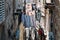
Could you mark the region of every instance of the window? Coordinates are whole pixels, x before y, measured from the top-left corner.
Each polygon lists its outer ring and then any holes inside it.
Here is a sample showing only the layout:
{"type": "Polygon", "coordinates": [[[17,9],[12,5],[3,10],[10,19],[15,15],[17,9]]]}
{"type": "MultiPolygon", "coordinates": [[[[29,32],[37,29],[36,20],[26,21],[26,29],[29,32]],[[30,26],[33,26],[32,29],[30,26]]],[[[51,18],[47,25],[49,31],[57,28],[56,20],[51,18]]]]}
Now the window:
{"type": "Polygon", "coordinates": [[[5,16],[4,11],[5,11],[4,8],[4,2],[1,0],[0,1],[0,22],[4,21],[4,16],[5,18],[4,14],[5,16]]]}

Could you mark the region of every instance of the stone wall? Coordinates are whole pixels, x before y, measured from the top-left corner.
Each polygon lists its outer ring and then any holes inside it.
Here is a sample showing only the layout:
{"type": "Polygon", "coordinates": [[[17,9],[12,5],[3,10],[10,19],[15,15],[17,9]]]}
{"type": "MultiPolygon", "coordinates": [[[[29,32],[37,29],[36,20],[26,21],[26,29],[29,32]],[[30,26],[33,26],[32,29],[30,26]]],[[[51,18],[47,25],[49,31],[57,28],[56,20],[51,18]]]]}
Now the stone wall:
{"type": "Polygon", "coordinates": [[[54,16],[53,20],[54,24],[53,22],[54,29],[53,27],[54,30],[55,40],[60,40],[60,8],[59,1],[57,0],[58,1],[55,0],[55,9],[53,10],[54,12],[53,16],[54,16]]]}
{"type": "Polygon", "coordinates": [[[5,0],[5,23],[4,21],[5,31],[6,39],[4,40],[9,40],[8,35],[8,29],[10,29],[10,28],[13,24],[13,0],[5,0]]]}

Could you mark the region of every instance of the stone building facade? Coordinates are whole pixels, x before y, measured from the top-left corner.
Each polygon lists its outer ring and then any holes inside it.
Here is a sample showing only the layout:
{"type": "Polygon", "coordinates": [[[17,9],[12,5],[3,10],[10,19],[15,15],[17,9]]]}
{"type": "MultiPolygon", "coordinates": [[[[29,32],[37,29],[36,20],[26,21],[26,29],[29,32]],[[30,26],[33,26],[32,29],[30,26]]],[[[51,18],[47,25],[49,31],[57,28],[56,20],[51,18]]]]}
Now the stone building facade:
{"type": "Polygon", "coordinates": [[[12,28],[10,27],[13,27],[13,0],[6,0],[5,3],[5,25],[4,23],[5,27],[5,30],[6,40],[8,39],[9,40],[8,35],[8,30],[12,28]]]}
{"type": "MultiPolygon", "coordinates": [[[[49,27],[47,27],[48,29],[47,30],[48,30],[48,32],[52,32],[54,36],[54,40],[60,40],[60,1],[59,0],[51,0],[51,3],[48,3],[48,5],[46,10],[47,11],[47,15],[49,13],[49,16],[46,17],[49,17],[48,20],[50,20],[50,21],[48,21],[49,24],[47,26],[49,27]],[[50,5],[50,6],[49,6],[50,5]],[[49,25],[50,24],[50,25],[49,25]]],[[[47,36],[49,38],[49,37],[47,36]]],[[[47,22],[47,21],[46,21],[47,22]]],[[[48,33],[49,34],[49,33],[48,33]]]]}
{"type": "Polygon", "coordinates": [[[55,1],[57,0],[54,0],[55,4],[54,2],[55,6],[55,8],[53,10],[53,30],[55,38],[55,40],[60,40],[60,1],[59,0],[55,1]]]}
{"type": "Polygon", "coordinates": [[[0,19],[0,20],[3,20],[4,19],[4,21],[2,21],[2,22],[0,21],[1,23],[0,23],[0,40],[9,40],[9,38],[8,38],[8,29],[10,29],[11,27],[13,27],[14,24],[14,20],[13,20],[13,2],[15,2],[13,0],[1,0],[0,3],[2,3],[0,4],[0,12],[1,12],[1,6],[3,6],[4,9],[4,11],[2,10],[2,13],[0,13],[0,18],[1,18],[1,16],[5,18],[0,19]],[[4,13],[4,15],[2,16],[1,14],[3,14],[4,13]],[[1,1],[3,1],[1,2],[1,1]],[[1,5],[1,4],[3,4],[1,5]],[[3,2],[3,3],[2,2],[3,2]]]}

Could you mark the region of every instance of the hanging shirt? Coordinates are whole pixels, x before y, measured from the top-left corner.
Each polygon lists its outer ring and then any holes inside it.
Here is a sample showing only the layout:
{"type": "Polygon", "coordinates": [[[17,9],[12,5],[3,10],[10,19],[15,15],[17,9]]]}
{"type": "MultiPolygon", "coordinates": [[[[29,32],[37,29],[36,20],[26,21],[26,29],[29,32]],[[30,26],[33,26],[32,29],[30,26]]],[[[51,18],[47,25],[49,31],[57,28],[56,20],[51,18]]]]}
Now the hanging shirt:
{"type": "Polygon", "coordinates": [[[35,26],[35,19],[34,15],[31,15],[31,26],[35,26]]]}
{"type": "Polygon", "coordinates": [[[21,19],[24,26],[24,20],[25,22],[24,18],[25,20],[25,16],[26,15],[22,14],[22,18],[21,19]]]}
{"type": "Polygon", "coordinates": [[[40,23],[41,16],[41,13],[39,11],[37,14],[37,19],[40,23]]]}
{"type": "Polygon", "coordinates": [[[22,12],[18,12],[19,14],[18,22],[19,20],[18,24],[22,23],[21,22],[22,14],[22,12]]]}
{"type": "Polygon", "coordinates": [[[38,31],[39,36],[40,35],[42,35],[42,30],[40,28],[38,31]]]}
{"type": "Polygon", "coordinates": [[[30,16],[29,15],[25,15],[26,27],[31,27],[31,23],[30,16]]]}
{"type": "Polygon", "coordinates": [[[53,32],[49,32],[49,40],[54,40],[54,36],[53,32]]]}
{"type": "Polygon", "coordinates": [[[19,36],[19,30],[17,30],[16,33],[16,37],[18,40],[19,36]]]}
{"type": "Polygon", "coordinates": [[[31,27],[31,20],[29,15],[26,15],[22,14],[22,23],[23,23],[25,27],[31,27]]]}

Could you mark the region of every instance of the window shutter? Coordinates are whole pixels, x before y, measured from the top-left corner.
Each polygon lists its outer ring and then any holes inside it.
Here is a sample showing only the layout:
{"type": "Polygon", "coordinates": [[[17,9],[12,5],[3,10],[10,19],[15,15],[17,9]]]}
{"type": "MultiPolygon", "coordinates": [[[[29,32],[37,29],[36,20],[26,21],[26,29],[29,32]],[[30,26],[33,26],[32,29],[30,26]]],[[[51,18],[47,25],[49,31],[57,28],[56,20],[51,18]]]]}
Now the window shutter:
{"type": "Polygon", "coordinates": [[[2,23],[3,22],[5,18],[5,14],[4,5],[4,1],[2,0],[0,0],[0,23],[2,23]]]}

